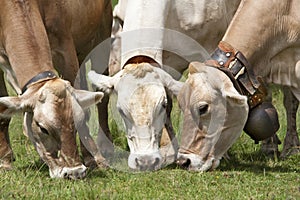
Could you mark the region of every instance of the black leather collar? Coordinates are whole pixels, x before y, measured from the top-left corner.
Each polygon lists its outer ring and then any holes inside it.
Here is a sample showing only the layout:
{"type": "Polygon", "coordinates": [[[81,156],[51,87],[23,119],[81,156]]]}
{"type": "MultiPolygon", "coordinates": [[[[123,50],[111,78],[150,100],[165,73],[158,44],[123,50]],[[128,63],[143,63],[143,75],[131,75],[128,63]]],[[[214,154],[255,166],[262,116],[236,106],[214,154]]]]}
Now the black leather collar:
{"type": "Polygon", "coordinates": [[[23,93],[27,90],[30,85],[31,84],[39,81],[45,79],[45,80],[52,79],[57,77],[55,73],[51,71],[46,71],[44,72],[43,72],[35,76],[26,83],[22,89],[22,93],[23,93]]]}

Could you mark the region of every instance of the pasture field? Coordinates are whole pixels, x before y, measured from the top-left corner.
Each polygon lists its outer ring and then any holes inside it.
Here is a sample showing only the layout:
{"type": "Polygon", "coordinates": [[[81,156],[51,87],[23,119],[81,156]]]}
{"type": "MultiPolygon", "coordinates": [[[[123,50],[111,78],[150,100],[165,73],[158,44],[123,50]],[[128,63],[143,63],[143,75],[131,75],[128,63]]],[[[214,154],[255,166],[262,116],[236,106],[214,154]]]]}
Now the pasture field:
{"type": "MultiPolygon", "coordinates": [[[[10,127],[10,132],[11,142],[16,160],[14,163],[14,169],[10,171],[0,171],[0,199],[104,199],[160,199],[164,200],[171,199],[194,199],[205,200],[218,199],[222,200],[229,199],[239,200],[274,199],[284,199],[295,200],[300,199],[300,155],[295,155],[284,160],[269,158],[260,153],[260,145],[256,144],[244,133],[241,136],[229,151],[230,160],[222,160],[220,167],[214,171],[205,173],[189,172],[179,168],[175,165],[171,165],[161,170],[153,172],[137,173],[132,173],[110,169],[97,169],[89,172],[86,178],[82,180],[71,180],[51,179],[49,176],[48,168],[39,158],[31,143],[22,133],[22,116],[20,115],[13,117],[10,127]]],[[[278,133],[282,142],[286,130],[285,111],[282,105],[282,95],[281,91],[275,88],[273,94],[274,98],[273,101],[279,113],[281,126],[278,133]]],[[[115,144],[126,149],[125,139],[124,135],[118,132],[115,123],[111,121],[111,126],[113,133],[115,144]]],[[[175,108],[172,114],[174,124],[178,133],[179,126],[180,112],[178,108],[175,108]]],[[[300,116],[298,111],[298,125],[300,125],[300,116]]],[[[118,0],[112,0],[114,6],[118,0]]],[[[300,128],[298,127],[298,133],[300,132],[300,128]]]]}
{"type": "MultiPolygon", "coordinates": [[[[281,160],[278,158],[273,159],[266,157],[260,153],[260,145],[255,144],[244,132],[238,140],[229,151],[230,161],[222,160],[220,166],[217,170],[205,173],[189,172],[172,165],[156,172],[136,173],[123,172],[112,169],[97,169],[89,172],[86,178],[82,180],[70,180],[50,179],[48,171],[48,167],[41,162],[31,143],[22,133],[22,116],[20,115],[13,118],[10,128],[12,146],[15,154],[14,170],[8,171],[0,171],[1,175],[0,188],[0,199],[202,199],[300,199],[300,155],[295,155],[285,160],[281,160]]],[[[279,132],[279,136],[282,141],[286,131],[285,113],[282,103],[282,94],[279,89],[275,89],[273,101],[279,112],[281,125],[279,132]]],[[[173,114],[174,120],[178,115],[178,108],[176,108],[173,114]]],[[[117,138],[118,143],[122,143],[123,140],[117,138]]],[[[117,136],[116,132],[113,136],[117,136]]]]}

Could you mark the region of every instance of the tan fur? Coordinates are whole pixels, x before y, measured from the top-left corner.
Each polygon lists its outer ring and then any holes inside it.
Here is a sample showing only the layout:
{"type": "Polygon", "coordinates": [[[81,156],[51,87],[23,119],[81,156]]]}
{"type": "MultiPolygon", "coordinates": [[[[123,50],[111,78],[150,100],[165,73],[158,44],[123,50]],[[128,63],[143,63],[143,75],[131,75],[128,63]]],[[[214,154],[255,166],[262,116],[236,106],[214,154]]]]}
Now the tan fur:
{"type": "MultiPolygon", "coordinates": [[[[84,121],[83,105],[88,106],[99,101],[102,95],[97,96],[95,92],[87,92],[82,96],[82,92],[71,87],[75,81],[80,65],[83,60],[92,49],[110,36],[112,17],[111,0],[67,0],[63,1],[55,0],[21,0],[15,1],[3,0],[0,7],[0,63],[7,75],[7,79],[18,93],[19,97],[7,97],[2,76],[0,80],[1,85],[0,96],[2,116],[8,117],[17,112],[24,112],[24,129],[34,144],[40,156],[49,167],[51,177],[58,177],[81,178],[85,176],[86,167],[82,164],[77,147],[75,133],[76,133],[75,120],[77,123],[84,121]],[[26,91],[21,95],[21,90],[27,82],[37,75],[46,71],[58,72],[63,79],[56,78],[40,80],[28,86],[26,91]]],[[[0,169],[3,163],[10,163],[13,159],[8,137],[8,120],[0,118],[0,169]]],[[[108,57],[103,56],[103,61],[108,63],[108,57]]],[[[100,113],[106,113],[106,109],[100,113]]]]}
{"type": "Polygon", "coordinates": [[[153,72],[153,68],[154,66],[148,63],[140,63],[136,64],[127,64],[124,69],[124,72],[128,74],[132,74],[133,76],[137,78],[141,78],[145,77],[146,74],[149,73],[153,72]]]}

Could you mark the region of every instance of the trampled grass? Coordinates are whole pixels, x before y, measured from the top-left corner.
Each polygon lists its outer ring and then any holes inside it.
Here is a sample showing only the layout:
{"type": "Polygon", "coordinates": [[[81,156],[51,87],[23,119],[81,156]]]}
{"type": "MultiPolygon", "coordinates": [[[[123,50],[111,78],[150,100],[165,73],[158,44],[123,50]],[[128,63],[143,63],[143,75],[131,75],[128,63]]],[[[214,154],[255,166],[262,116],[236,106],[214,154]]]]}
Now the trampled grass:
{"type": "MultiPolygon", "coordinates": [[[[205,173],[189,172],[172,165],[156,172],[136,173],[131,173],[119,171],[112,169],[97,169],[89,172],[87,177],[82,180],[70,180],[50,179],[48,171],[48,167],[41,162],[36,152],[28,139],[22,134],[21,115],[14,117],[10,127],[12,145],[15,155],[14,169],[10,171],[1,171],[0,192],[0,199],[300,199],[300,155],[295,155],[285,160],[273,159],[266,157],[260,153],[260,145],[255,144],[244,132],[238,140],[229,151],[230,160],[222,160],[220,166],[217,170],[205,173]]],[[[281,127],[279,131],[280,140],[283,140],[286,128],[285,113],[282,104],[282,95],[280,91],[276,89],[274,102],[280,114],[281,127]]],[[[179,111],[175,109],[173,116],[178,118],[179,111]]],[[[118,145],[122,144],[123,139],[118,139],[118,145]]],[[[175,124],[177,128],[180,125],[175,124]]]]}

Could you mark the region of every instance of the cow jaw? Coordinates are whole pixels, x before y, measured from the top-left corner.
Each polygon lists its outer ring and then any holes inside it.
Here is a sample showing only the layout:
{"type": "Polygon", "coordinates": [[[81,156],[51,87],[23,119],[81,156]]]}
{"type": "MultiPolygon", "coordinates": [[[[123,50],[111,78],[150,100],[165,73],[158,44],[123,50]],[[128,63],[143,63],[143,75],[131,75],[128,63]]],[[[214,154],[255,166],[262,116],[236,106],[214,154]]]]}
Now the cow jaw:
{"type": "Polygon", "coordinates": [[[182,135],[178,158],[178,163],[183,166],[191,170],[204,171],[215,168],[219,165],[219,161],[223,155],[234,143],[241,133],[248,115],[248,111],[247,98],[239,94],[235,89],[229,78],[225,74],[219,70],[211,67],[205,66],[200,67],[194,63],[199,69],[193,68],[178,98],[182,109],[184,113],[184,118],[182,135]]]}

